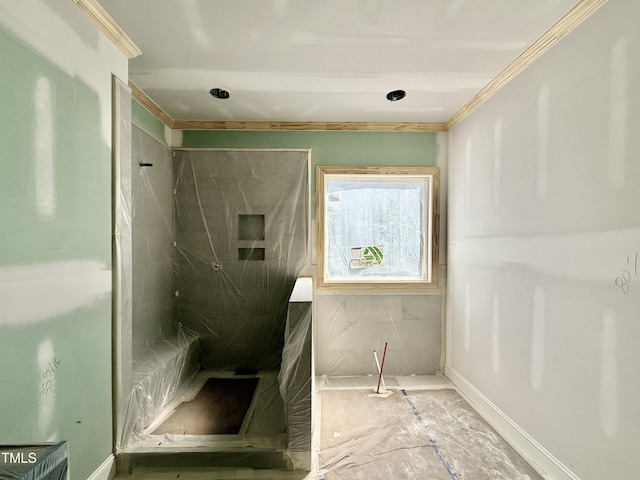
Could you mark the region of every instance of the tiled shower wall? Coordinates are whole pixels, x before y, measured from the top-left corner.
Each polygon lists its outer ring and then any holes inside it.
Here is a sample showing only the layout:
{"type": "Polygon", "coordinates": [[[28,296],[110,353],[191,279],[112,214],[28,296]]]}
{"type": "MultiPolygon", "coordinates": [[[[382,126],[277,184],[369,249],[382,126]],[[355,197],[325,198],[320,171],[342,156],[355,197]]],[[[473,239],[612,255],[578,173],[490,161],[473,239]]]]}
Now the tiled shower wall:
{"type": "Polygon", "coordinates": [[[174,165],[176,193],[175,205],[177,260],[177,319],[187,328],[196,332],[200,339],[204,367],[211,369],[243,368],[265,370],[277,370],[281,360],[287,303],[295,280],[307,261],[308,227],[308,151],[200,150],[196,151],[177,151],[174,165]]]}

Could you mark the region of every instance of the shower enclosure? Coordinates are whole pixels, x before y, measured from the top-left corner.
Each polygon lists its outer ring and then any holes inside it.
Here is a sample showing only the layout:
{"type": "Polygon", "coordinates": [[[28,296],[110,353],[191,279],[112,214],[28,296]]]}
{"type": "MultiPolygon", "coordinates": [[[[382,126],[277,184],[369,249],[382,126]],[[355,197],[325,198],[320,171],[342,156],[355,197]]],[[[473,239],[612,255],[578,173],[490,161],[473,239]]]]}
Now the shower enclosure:
{"type": "Polygon", "coordinates": [[[123,154],[115,176],[120,207],[116,206],[116,257],[119,298],[116,304],[116,378],[117,430],[116,451],[129,461],[140,453],[135,465],[149,465],[171,452],[182,452],[181,460],[191,465],[226,464],[246,460],[261,468],[305,468],[288,450],[295,444],[300,452],[310,448],[311,391],[310,304],[293,306],[288,302],[297,277],[309,261],[309,151],[297,150],[230,150],[224,149],[172,150],[134,124],[131,133],[133,154],[127,160],[123,154]],[[187,429],[174,431],[159,427],[185,401],[193,400],[200,388],[234,390],[232,379],[252,379],[254,388],[240,430],[226,436],[218,433],[193,434],[187,429]],[[193,454],[223,450],[218,457],[193,454]],[[289,388],[301,391],[292,396],[289,388]],[[219,387],[210,387],[217,378],[219,387]],[[288,414],[295,410],[296,420],[288,414]]]}

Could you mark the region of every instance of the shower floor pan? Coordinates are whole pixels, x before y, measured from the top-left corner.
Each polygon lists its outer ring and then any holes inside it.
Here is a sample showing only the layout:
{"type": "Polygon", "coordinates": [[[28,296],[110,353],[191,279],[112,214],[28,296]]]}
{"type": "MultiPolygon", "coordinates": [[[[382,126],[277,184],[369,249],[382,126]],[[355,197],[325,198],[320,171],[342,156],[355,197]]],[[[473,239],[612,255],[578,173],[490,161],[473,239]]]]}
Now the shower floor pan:
{"type": "Polygon", "coordinates": [[[238,375],[234,372],[201,371],[180,398],[168,406],[145,430],[143,437],[134,448],[119,456],[118,471],[131,471],[135,468],[164,467],[243,467],[281,469],[293,469],[292,465],[286,453],[286,427],[283,402],[279,390],[277,372],[264,372],[253,375],[238,375]]]}
{"type": "Polygon", "coordinates": [[[193,399],[179,404],[168,418],[153,431],[151,435],[162,435],[166,434],[181,435],[196,435],[237,434],[246,431],[246,425],[247,413],[252,402],[259,378],[208,378],[193,399]]]}

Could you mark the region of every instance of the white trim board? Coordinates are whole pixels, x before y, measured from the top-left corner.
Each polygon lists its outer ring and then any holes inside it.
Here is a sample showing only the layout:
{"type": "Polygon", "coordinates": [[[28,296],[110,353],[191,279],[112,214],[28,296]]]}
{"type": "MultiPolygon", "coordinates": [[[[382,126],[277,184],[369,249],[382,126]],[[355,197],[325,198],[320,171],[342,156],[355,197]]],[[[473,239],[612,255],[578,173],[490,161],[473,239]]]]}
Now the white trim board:
{"type": "Polygon", "coordinates": [[[110,480],[114,478],[116,474],[115,463],[115,457],[112,453],[88,478],[87,480],[110,480]]]}
{"type": "Polygon", "coordinates": [[[523,429],[502,411],[457,371],[451,367],[445,366],[445,375],[455,386],[459,392],[484,419],[545,479],[550,480],[581,480],[571,470],[564,465],[523,429]]]}

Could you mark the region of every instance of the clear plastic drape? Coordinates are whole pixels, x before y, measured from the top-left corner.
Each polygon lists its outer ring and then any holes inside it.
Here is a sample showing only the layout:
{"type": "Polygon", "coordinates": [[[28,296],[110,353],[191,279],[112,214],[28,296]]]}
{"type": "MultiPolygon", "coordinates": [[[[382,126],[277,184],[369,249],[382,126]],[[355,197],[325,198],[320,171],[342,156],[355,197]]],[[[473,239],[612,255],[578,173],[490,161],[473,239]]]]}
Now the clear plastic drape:
{"type": "Polygon", "coordinates": [[[223,369],[277,370],[280,365],[288,299],[298,275],[307,261],[308,221],[308,151],[206,151],[178,151],[175,161],[175,187],[177,316],[185,326],[196,333],[200,340],[204,368],[223,369]]]}
{"type": "Polygon", "coordinates": [[[243,434],[256,441],[258,437],[271,438],[253,446],[272,448],[284,457],[282,465],[305,468],[310,450],[311,400],[311,303],[288,303],[295,281],[308,261],[309,199],[308,151],[257,151],[203,150],[174,152],[136,127],[133,134],[131,226],[133,258],[132,318],[130,332],[122,343],[129,346],[132,360],[130,387],[126,389],[121,451],[132,452],[139,448],[215,448],[218,438],[189,435],[153,435],[153,425],[180,401],[187,400],[207,372],[228,375],[254,375],[260,378],[243,434]]]}

